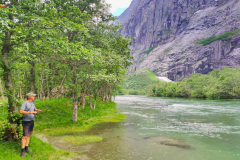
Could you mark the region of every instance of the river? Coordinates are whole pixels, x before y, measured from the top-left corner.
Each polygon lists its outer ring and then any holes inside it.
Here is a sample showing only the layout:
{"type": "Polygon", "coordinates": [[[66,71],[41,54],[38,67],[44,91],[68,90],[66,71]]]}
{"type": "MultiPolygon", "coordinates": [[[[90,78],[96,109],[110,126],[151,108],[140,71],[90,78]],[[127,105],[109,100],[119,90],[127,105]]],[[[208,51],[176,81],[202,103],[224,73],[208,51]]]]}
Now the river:
{"type": "Polygon", "coordinates": [[[110,123],[99,125],[93,128],[89,133],[101,136],[104,138],[103,142],[90,145],[88,152],[82,155],[81,159],[104,160],[240,160],[240,100],[207,100],[185,99],[175,99],[154,97],[136,96],[117,96],[115,100],[117,104],[117,110],[127,115],[127,119],[120,123],[110,123]]]}

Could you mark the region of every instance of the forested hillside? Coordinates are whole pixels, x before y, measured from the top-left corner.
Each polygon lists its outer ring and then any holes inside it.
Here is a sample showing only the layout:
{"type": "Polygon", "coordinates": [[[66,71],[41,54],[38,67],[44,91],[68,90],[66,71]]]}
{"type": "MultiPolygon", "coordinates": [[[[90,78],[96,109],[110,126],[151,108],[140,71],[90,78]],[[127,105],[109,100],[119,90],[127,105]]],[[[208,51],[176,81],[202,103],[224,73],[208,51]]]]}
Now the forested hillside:
{"type": "Polygon", "coordinates": [[[147,89],[149,85],[152,85],[158,83],[159,81],[154,73],[153,73],[148,69],[142,69],[135,72],[129,73],[124,80],[123,88],[118,92],[117,92],[118,94],[137,95],[146,95],[147,93],[147,89]]]}

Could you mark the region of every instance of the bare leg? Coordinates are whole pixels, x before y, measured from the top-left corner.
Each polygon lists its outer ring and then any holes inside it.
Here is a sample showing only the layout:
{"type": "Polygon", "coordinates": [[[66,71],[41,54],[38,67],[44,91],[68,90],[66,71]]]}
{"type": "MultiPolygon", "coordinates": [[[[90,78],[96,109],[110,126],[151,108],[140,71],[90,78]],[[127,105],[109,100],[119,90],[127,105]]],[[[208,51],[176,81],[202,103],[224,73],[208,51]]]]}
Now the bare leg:
{"type": "Polygon", "coordinates": [[[30,141],[30,135],[29,135],[26,140],[26,145],[24,146],[28,146],[30,141]]]}
{"type": "Polygon", "coordinates": [[[25,148],[25,152],[29,153],[33,153],[32,152],[31,149],[30,151],[28,147],[30,140],[31,133],[27,138],[25,148]]]}
{"type": "Polygon", "coordinates": [[[27,136],[23,136],[21,141],[21,145],[22,149],[25,149],[25,145],[26,147],[28,137],[27,136]]]}
{"type": "Polygon", "coordinates": [[[23,136],[21,142],[21,149],[22,147],[21,157],[26,158],[25,153],[25,148],[27,141],[28,136],[27,138],[27,136],[23,136]]]}

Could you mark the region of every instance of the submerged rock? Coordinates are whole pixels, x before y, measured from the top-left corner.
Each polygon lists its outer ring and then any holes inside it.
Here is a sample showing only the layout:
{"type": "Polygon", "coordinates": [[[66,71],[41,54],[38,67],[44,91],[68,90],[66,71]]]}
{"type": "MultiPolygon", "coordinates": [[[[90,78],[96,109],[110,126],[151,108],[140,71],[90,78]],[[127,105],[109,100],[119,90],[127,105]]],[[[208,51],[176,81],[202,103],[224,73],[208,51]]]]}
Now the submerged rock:
{"type": "Polygon", "coordinates": [[[159,142],[163,145],[172,146],[173,146],[180,148],[189,149],[192,147],[188,144],[187,144],[180,142],[178,142],[164,141],[159,142]]]}
{"type": "Polygon", "coordinates": [[[157,136],[159,137],[147,137],[143,139],[149,140],[155,143],[158,143],[162,145],[170,146],[186,149],[191,149],[191,145],[181,140],[173,139],[172,138],[157,136]]]}

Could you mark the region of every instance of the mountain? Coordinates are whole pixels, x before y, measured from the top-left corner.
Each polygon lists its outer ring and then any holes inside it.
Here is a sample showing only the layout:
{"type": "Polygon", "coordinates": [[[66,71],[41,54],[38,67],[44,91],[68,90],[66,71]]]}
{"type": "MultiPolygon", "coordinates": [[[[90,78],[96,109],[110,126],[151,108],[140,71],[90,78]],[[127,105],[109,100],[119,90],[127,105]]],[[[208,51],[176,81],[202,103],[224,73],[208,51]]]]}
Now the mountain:
{"type": "Polygon", "coordinates": [[[161,77],[166,77],[172,80],[181,80],[188,77],[192,73],[200,73],[205,74],[217,68],[221,68],[225,66],[230,67],[236,67],[240,65],[240,0],[133,0],[129,8],[120,16],[117,21],[124,25],[124,26],[121,32],[125,37],[129,35],[135,39],[135,42],[131,46],[134,62],[130,69],[131,70],[138,70],[144,68],[148,68],[158,76],[161,77]]]}

